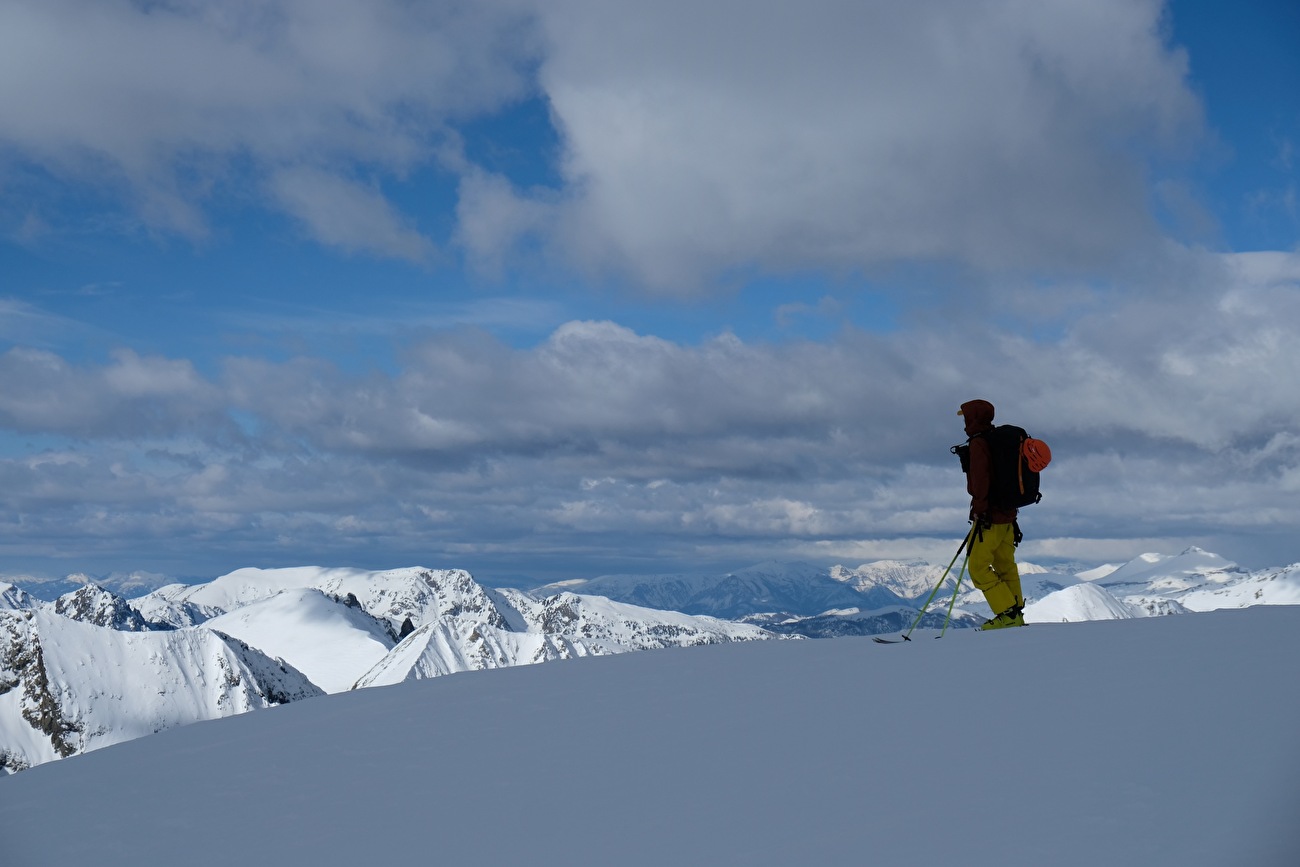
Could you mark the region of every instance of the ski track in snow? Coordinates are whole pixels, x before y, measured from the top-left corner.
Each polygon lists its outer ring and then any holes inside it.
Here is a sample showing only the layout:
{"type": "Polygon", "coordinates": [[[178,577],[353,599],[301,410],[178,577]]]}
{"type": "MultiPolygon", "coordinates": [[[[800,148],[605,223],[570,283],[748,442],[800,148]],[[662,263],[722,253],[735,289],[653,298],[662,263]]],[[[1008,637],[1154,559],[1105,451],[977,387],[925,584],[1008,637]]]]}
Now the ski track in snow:
{"type": "Polygon", "coordinates": [[[185,727],[0,778],[0,863],[19,865],[188,865],[431,863],[621,865],[701,864],[1142,865],[1289,867],[1299,864],[1300,691],[1295,688],[1300,646],[1300,607],[1277,606],[1179,616],[1047,625],[983,635],[970,629],[890,648],[857,638],[672,649],[451,676],[340,694],[185,727]]]}

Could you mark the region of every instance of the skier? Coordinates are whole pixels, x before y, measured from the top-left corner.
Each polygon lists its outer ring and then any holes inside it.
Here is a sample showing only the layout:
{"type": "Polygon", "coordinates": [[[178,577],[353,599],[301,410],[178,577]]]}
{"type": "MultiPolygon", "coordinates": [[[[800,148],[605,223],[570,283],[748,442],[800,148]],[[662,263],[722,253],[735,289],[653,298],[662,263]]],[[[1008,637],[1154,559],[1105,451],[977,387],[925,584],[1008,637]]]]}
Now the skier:
{"type": "Polygon", "coordinates": [[[982,625],[985,630],[1025,626],[1023,615],[1024,601],[1015,556],[1017,509],[1000,508],[991,504],[989,498],[992,485],[992,464],[989,444],[981,435],[993,428],[994,406],[986,400],[975,399],[962,404],[957,414],[963,417],[970,447],[967,486],[971,499],[970,518],[973,524],[969,555],[969,572],[976,587],[982,591],[994,616],[982,625]]]}

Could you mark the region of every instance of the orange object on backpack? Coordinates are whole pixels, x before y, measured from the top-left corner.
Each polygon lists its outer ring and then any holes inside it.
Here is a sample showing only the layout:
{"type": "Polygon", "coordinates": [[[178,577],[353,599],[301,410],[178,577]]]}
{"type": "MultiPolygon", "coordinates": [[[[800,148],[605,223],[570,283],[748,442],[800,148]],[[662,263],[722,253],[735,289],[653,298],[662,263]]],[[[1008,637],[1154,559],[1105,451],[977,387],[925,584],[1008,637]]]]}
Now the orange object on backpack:
{"type": "Polygon", "coordinates": [[[1021,445],[1021,452],[1029,469],[1036,473],[1040,472],[1048,466],[1051,460],[1051,450],[1044,441],[1027,437],[1021,445]]]}

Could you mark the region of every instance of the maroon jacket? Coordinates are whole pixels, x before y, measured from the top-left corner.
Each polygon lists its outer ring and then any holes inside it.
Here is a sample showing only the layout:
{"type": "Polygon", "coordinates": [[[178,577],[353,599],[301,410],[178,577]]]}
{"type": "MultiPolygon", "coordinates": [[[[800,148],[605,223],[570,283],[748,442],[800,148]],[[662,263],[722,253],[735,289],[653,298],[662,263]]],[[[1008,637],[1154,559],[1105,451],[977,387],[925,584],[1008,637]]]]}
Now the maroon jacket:
{"type": "Polygon", "coordinates": [[[1018,511],[1014,509],[1009,510],[992,507],[988,500],[991,483],[991,455],[987,440],[977,435],[993,428],[994,406],[986,400],[973,400],[961,405],[961,413],[965,421],[965,430],[970,439],[969,469],[967,475],[967,486],[971,501],[970,519],[982,518],[991,524],[1007,524],[1016,521],[1018,511]]]}

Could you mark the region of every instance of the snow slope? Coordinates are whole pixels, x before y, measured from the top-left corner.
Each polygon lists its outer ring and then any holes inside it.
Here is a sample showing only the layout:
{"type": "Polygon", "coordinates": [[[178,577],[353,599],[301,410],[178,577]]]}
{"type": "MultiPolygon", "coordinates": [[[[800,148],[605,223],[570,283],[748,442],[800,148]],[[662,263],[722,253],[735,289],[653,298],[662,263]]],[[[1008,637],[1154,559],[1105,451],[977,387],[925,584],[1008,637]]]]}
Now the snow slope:
{"type": "Polygon", "coordinates": [[[510,632],[483,625],[450,619],[425,624],[406,637],[401,643],[356,681],[356,688],[364,688],[465,672],[623,652],[628,649],[615,644],[589,641],[573,641],[563,637],[540,633],[510,632]]]}
{"type": "Polygon", "coordinates": [[[14,585],[0,582],[0,610],[21,610],[33,608],[37,603],[26,591],[14,585]]]}
{"type": "Polygon", "coordinates": [[[322,694],[301,674],[228,637],[209,631],[125,632],[73,620],[44,610],[0,613],[0,774],[202,720],[237,714],[283,702],[322,694]]]}
{"type": "Polygon", "coordinates": [[[1139,616],[1131,608],[1098,586],[1087,584],[1079,584],[1055,592],[1027,605],[1023,615],[1027,623],[1078,622],[1083,621],[1127,619],[1139,616]]]}
{"type": "Polygon", "coordinates": [[[358,679],[386,656],[397,643],[396,637],[370,615],[335,600],[316,589],[290,589],[209,620],[200,627],[230,635],[257,648],[270,657],[283,659],[329,694],[351,689],[358,679]]]}
{"type": "Polygon", "coordinates": [[[285,590],[312,588],[325,581],[363,578],[370,573],[361,570],[341,568],[333,569],[309,566],[272,569],[246,568],[238,570],[205,583],[189,585],[171,584],[132,602],[141,608],[162,599],[178,604],[188,604],[206,612],[223,613],[272,597],[285,590]]]}
{"type": "Polygon", "coordinates": [[[938,640],[884,647],[861,638],[740,644],[668,650],[459,675],[337,695],[179,729],[0,779],[0,862],[35,867],[171,865],[181,856],[187,865],[302,864],[325,867],[375,863],[646,865],[676,864],[1049,865],[1056,867],[1291,867],[1300,862],[1300,741],[1300,691],[1293,688],[1300,651],[1300,607],[1264,607],[1175,617],[1036,626],[986,635],[967,629],[938,640]],[[995,671],[1013,685],[989,700],[995,671]]]}

